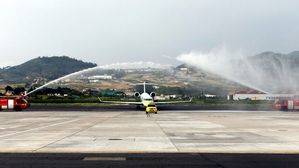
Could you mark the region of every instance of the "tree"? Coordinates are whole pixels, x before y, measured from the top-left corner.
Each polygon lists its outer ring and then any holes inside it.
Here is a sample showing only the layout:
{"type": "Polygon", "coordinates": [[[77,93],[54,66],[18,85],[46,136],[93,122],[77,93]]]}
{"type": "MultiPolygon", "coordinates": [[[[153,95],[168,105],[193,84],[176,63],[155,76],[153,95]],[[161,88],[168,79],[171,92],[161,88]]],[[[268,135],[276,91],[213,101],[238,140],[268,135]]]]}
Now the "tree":
{"type": "Polygon", "coordinates": [[[14,89],[14,94],[19,95],[20,95],[25,92],[25,88],[23,87],[18,87],[14,89]]]}
{"type": "Polygon", "coordinates": [[[14,90],[11,86],[7,85],[5,88],[5,91],[8,92],[13,92],[14,90]]]}

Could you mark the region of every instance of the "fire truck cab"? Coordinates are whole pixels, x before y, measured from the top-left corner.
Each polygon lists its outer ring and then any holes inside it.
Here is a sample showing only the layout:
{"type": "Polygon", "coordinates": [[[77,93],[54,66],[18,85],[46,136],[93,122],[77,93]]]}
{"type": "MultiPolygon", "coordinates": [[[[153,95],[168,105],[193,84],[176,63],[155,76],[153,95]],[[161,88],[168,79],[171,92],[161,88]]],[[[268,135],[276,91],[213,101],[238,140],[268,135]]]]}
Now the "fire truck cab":
{"type": "Polygon", "coordinates": [[[299,99],[290,99],[292,100],[285,99],[281,99],[283,100],[276,100],[274,104],[274,108],[277,110],[288,111],[299,110],[299,99]]]}
{"type": "Polygon", "coordinates": [[[25,98],[21,97],[3,96],[5,97],[0,97],[0,110],[10,110],[21,111],[28,108],[29,106],[29,104],[25,98]]]}

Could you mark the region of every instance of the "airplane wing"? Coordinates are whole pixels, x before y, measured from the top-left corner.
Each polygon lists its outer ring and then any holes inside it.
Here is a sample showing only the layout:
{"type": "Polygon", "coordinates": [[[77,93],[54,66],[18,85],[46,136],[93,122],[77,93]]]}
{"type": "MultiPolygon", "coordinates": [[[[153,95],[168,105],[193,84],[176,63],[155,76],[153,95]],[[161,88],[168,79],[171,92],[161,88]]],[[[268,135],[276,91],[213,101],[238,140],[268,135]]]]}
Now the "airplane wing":
{"type": "Polygon", "coordinates": [[[192,102],[192,97],[190,100],[184,101],[175,101],[161,102],[155,102],[156,105],[170,104],[177,104],[190,103],[192,102]]]}
{"type": "Polygon", "coordinates": [[[98,96],[98,98],[100,102],[100,103],[115,104],[119,104],[134,105],[143,105],[142,102],[131,102],[117,101],[102,101],[98,96]]]}

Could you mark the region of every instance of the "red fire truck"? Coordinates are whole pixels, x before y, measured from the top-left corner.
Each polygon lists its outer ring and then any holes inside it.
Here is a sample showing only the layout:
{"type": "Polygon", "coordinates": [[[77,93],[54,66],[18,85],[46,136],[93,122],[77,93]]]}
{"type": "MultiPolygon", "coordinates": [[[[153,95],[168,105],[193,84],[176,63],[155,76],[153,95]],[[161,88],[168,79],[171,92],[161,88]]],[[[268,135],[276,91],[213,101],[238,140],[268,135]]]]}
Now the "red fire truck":
{"type": "Polygon", "coordinates": [[[291,110],[289,111],[294,110],[299,110],[299,99],[289,99],[291,100],[285,99],[279,99],[281,100],[276,100],[274,104],[274,108],[277,110],[281,110],[286,111],[291,110]]]}
{"type": "Polygon", "coordinates": [[[0,97],[0,111],[3,110],[10,110],[21,111],[28,108],[29,107],[29,103],[28,102],[24,97],[20,96],[4,96],[0,97]]]}

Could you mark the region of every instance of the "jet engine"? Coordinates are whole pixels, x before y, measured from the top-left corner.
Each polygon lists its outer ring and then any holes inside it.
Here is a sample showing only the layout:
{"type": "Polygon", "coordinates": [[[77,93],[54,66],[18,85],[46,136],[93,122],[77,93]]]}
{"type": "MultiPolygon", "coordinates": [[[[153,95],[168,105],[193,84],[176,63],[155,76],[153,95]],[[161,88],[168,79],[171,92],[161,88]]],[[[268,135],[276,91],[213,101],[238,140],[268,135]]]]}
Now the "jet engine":
{"type": "Polygon", "coordinates": [[[140,97],[140,93],[139,92],[135,92],[134,95],[136,97],[140,97]]]}
{"type": "Polygon", "coordinates": [[[150,95],[153,99],[156,95],[156,93],[155,92],[151,92],[150,95]]]}

